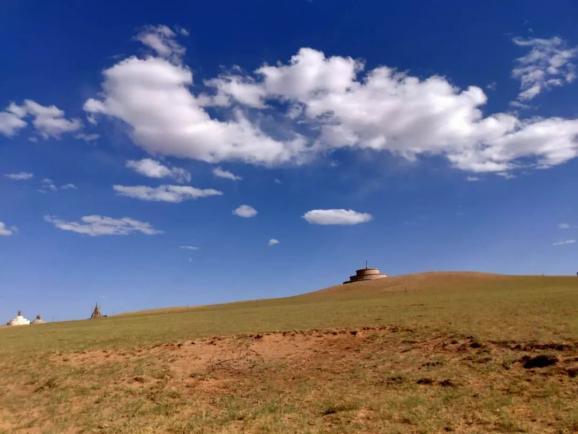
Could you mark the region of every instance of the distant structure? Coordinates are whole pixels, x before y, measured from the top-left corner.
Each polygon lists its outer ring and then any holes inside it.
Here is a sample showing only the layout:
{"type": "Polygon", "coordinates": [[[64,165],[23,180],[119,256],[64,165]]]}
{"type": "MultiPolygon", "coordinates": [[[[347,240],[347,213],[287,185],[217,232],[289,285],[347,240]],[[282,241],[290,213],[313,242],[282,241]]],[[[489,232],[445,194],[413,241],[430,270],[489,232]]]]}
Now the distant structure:
{"type": "Polygon", "coordinates": [[[33,325],[41,324],[45,324],[47,322],[40,316],[42,315],[36,315],[36,318],[30,323],[33,325]]]}
{"type": "Polygon", "coordinates": [[[95,304],[95,306],[90,318],[91,320],[95,319],[99,319],[104,317],[101,312],[99,307],[98,304],[95,304]]]}
{"type": "Polygon", "coordinates": [[[381,271],[377,268],[372,267],[368,267],[366,260],[366,264],[365,268],[360,269],[356,270],[356,274],[351,276],[347,281],[343,282],[343,284],[354,283],[354,282],[374,280],[380,279],[389,277],[385,274],[381,273],[381,271]]]}
{"type": "Polygon", "coordinates": [[[22,311],[18,311],[16,317],[11,320],[6,324],[9,326],[14,326],[29,325],[30,321],[23,316],[21,312],[22,311]]]}

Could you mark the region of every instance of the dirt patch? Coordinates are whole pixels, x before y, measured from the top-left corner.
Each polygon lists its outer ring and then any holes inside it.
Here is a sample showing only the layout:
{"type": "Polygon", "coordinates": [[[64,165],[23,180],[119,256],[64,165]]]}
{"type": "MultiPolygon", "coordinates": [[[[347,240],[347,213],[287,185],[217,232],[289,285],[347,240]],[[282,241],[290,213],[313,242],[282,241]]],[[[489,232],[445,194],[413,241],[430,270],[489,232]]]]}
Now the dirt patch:
{"type": "MultiPolygon", "coordinates": [[[[235,375],[249,373],[266,365],[280,364],[308,368],[312,365],[335,360],[344,365],[356,359],[367,359],[388,352],[404,359],[411,357],[419,370],[445,369],[456,361],[480,364],[498,364],[511,366],[508,355],[522,351],[527,353],[519,360],[524,369],[547,368],[559,364],[570,364],[578,359],[578,346],[574,343],[549,343],[482,341],[476,337],[440,334],[418,339],[408,339],[406,335],[414,333],[411,329],[395,327],[365,327],[358,329],[337,329],[275,332],[250,335],[218,336],[174,343],[160,344],[117,353],[107,350],[86,351],[53,356],[51,361],[59,364],[87,368],[108,364],[133,362],[152,357],[157,360],[166,362],[172,376],[187,378],[216,373],[235,375]],[[531,354],[541,349],[550,349],[551,353],[531,354]]],[[[401,382],[402,376],[388,376],[383,382],[390,384],[401,382]]],[[[144,378],[136,376],[131,380],[138,383],[146,382],[144,378]]],[[[431,382],[438,384],[442,379],[431,382]]]]}
{"type": "MultiPolygon", "coordinates": [[[[35,420],[15,407],[8,419],[0,423],[0,431],[25,432],[30,426],[39,427],[41,432],[64,432],[72,425],[75,432],[146,432],[153,425],[158,432],[192,432],[188,424],[205,424],[206,432],[261,432],[259,427],[269,426],[272,418],[282,424],[271,431],[330,432],[338,426],[349,432],[411,431],[443,432],[450,425],[455,432],[490,432],[519,430],[502,415],[510,411],[514,420],[525,420],[524,430],[532,432],[555,432],[559,410],[541,411],[556,390],[558,398],[572,403],[577,392],[578,352],[572,343],[553,343],[545,350],[534,342],[502,342],[482,340],[476,337],[395,327],[362,327],[353,329],[299,330],[231,336],[220,336],[145,346],[123,351],[100,350],[53,354],[35,368],[22,370],[22,387],[10,390],[23,402],[31,402],[39,413],[35,420]],[[141,425],[131,425],[135,413],[141,425]],[[23,379],[36,371],[36,377],[23,379]],[[64,421],[54,426],[54,420],[64,421]]],[[[8,392],[9,378],[0,379],[0,390],[8,392]]]]}

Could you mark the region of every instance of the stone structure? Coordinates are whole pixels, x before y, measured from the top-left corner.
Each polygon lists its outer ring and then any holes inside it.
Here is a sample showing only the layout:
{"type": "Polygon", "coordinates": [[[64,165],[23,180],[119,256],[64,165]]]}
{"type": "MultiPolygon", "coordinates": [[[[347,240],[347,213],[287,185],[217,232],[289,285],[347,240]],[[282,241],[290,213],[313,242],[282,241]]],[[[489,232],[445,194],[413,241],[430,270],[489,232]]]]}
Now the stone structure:
{"type": "Polygon", "coordinates": [[[21,311],[18,311],[16,317],[11,320],[6,324],[9,326],[14,326],[29,325],[30,321],[24,317],[22,315],[21,311]]]}
{"type": "Polygon", "coordinates": [[[43,319],[42,319],[41,315],[36,315],[36,317],[31,323],[32,325],[43,324],[47,322],[43,319]]]}
{"type": "Polygon", "coordinates": [[[90,319],[99,319],[104,317],[101,312],[99,307],[98,304],[96,304],[92,313],[90,319]]]}
{"type": "Polygon", "coordinates": [[[361,269],[356,270],[356,274],[351,276],[348,281],[342,282],[345,284],[363,281],[375,280],[389,277],[385,274],[381,273],[381,271],[377,268],[372,267],[368,267],[366,262],[366,267],[361,269]]]}

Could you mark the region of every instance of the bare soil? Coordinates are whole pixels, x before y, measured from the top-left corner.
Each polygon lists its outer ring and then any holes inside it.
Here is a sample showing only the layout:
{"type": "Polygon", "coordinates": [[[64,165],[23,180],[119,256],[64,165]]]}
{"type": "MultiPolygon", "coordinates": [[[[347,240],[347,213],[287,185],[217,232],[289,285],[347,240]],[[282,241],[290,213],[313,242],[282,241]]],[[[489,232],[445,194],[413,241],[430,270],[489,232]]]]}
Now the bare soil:
{"type": "Polygon", "coordinates": [[[175,343],[136,347],[128,350],[94,350],[53,354],[44,362],[62,375],[29,381],[18,389],[2,380],[2,391],[21,401],[33,396],[38,404],[33,411],[0,411],[0,432],[149,432],[148,427],[165,432],[378,432],[578,432],[578,409],[575,398],[578,394],[578,342],[486,341],[470,336],[420,332],[400,327],[366,327],[357,329],[335,329],[281,332],[196,339],[175,343]],[[137,399],[154,404],[147,411],[132,413],[122,408],[137,399]],[[57,390],[69,390],[60,403],[46,405],[57,390]],[[161,401],[167,405],[166,413],[153,410],[161,401]],[[116,410],[111,409],[111,399],[117,400],[116,410]],[[213,418],[214,424],[206,424],[207,417],[213,418]]]}

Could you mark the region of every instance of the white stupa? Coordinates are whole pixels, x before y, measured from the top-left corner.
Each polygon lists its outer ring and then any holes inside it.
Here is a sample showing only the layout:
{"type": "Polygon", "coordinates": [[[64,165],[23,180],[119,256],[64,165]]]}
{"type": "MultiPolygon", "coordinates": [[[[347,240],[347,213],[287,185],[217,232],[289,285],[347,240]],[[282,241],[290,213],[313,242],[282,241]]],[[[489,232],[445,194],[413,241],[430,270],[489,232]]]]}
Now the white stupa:
{"type": "Polygon", "coordinates": [[[14,326],[29,325],[30,321],[24,317],[22,315],[20,311],[18,311],[16,317],[11,320],[6,324],[9,326],[14,326]]]}

